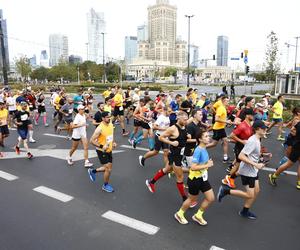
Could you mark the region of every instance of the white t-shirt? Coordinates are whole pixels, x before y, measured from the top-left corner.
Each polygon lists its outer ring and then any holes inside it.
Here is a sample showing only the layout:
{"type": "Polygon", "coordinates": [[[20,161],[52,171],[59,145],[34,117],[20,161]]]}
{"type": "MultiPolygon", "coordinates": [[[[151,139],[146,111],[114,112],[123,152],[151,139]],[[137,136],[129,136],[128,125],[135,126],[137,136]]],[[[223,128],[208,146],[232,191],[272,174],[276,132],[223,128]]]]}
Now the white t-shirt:
{"type": "Polygon", "coordinates": [[[85,115],[76,114],[76,115],[73,122],[74,125],[84,125],[84,126],[77,128],[75,128],[73,129],[72,138],[77,139],[85,138],[87,137],[86,132],[86,119],[85,115]]]}
{"type": "Polygon", "coordinates": [[[140,98],[138,94],[134,93],[132,97],[132,103],[134,104],[132,105],[136,107],[138,104],[140,100],[140,98]]]}
{"type": "Polygon", "coordinates": [[[51,97],[51,104],[54,105],[54,101],[55,99],[59,94],[55,92],[54,92],[51,97]]]}
{"type": "MultiPolygon", "coordinates": [[[[161,116],[160,114],[155,122],[155,124],[159,127],[163,129],[167,129],[170,125],[170,121],[169,117],[168,117],[163,114],[161,114],[161,116]]],[[[158,135],[160,135],[162,131],[157,130],[156,133],[158,135]]]]}
{"type": "Polygon", "coordinates": [[[8,105],[8,110],[11,111],[15,111],[16,109],[16,98],[14,97],[9,96],[11,97],[7,97],[6,101],[8,105]]]}

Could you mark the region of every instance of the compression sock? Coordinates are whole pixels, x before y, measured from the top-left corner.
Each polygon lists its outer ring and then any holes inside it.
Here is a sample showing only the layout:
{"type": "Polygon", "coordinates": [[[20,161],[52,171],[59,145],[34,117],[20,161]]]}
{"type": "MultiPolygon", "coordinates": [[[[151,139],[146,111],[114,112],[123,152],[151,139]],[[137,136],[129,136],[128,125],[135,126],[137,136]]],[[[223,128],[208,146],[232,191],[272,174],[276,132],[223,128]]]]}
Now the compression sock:
{"type": "Polygon", "coordinates": [[[156,180],[157,181],[165,175],[165,172],[164,174],[163,169],[160,169],[155,175],[151,181],[149,181],[153,184],[155,184],[156,180]]]}
{"type": "Polygon", "coordinates": [[[177,188],[180,194],[183,198],[185,197],[186,199],[185,189],[184,191],[184,186],[183,182],[178,182],[177,183],[176,182],[177,188]]]}

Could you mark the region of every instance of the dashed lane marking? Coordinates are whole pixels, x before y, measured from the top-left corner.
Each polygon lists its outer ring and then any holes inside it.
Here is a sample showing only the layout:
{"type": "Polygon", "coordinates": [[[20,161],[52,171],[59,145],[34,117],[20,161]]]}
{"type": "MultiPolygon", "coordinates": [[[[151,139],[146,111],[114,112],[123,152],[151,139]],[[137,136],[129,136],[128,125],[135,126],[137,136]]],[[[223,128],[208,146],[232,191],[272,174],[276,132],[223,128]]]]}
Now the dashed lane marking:
{"type": "Polygon", "coordinates": [[[73,197],[68,195],[52,189],[48,188],[44,186],[40,186],[33,189],[33,190],[40,193],[50,197],[58,200],[64,202],[68,202],[75,198],[73,197]]]}
{"type": "Polygon", "coordinates": [[[0,171],[0,177],[9,181],[12,181],[18,179],[19,177],[8,173],[3,171],[0,171]]]}
{"type": "Polygon", "coordinates": [[[43,135],[49,136],[52,137],[62,138],[67,139],[67,136],[60,135],[56,134],[44,133],[43,135]]]}
{"type": "MultiPolygon", "coordinates": [[[[148,152],[150,150],[147,148],[137,147],[134,149],[132,146],[128,145],[120,145],[120,147],[134,150],[138,150],[144,151],[148,152]]],[[[163,152],[161,151],[158,153],[163,154],[163,152]]]]}
{"type": "Polygon", "coordinates": [[[209,250],[225,250],[225,249],[215,246],[211,246],[209,250]]]}
{"type": "Polygon", "coordinates": [[[107,219],[126,226],[145,233],[150,235],[154,235],[158,232],[160,228],[152,225],[135,219],[109,210],[109,211],[106,212],[101,216],[107,219]]]}

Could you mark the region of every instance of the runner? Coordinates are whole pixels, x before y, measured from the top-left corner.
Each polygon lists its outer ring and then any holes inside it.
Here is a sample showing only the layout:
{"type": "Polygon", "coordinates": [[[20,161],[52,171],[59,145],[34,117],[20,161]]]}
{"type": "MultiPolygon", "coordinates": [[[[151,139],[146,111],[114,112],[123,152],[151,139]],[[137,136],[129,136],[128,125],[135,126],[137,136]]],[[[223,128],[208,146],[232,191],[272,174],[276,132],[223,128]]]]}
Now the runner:
{"type": "Polygon", "coordinates": [[[204,194],[204,198],[202,202],[199,207],[198,211],[191,217],[194,221],[201,225],[207,225],[207,221],[203,217],[204,212],[215,199],[214,193],[208,180],[208,169],[213,166],[213,161],[209,157],[208,153],[206,149],[206,145],[209,144],[210,140],[208,132],[204,129],[200,129],[197,133],[196,137],[198,145],[193,153],[192,162],[187,182],[189,195],[187,199],[183,203],[180,209],[174,215],[176,220],[181,224],[187,224],[188,222],[184,215],[185,211],[193,204],[197,203],[198,198],[200,190],[204,194]]]}
{"type": "Polygon", "coordinates": [[[93,166],[93,163],[89,162],[88,157],[88,142],[86,132],[86,125],[87,127],[86,121],[86,117],[84,111],[85,109],[83,105],[78,105],[77,107],[78,113],[77,113],[71,126],[73,129],[72,138],[73,142],[72,143],[72,147],[67,158],[67,162],[70,166],[74,164],[72,160],[72,156],[73,154],[77,149],[80,142],[81,141],[83,145],[84,151],[84,157],[85,161],[84,166],[88,168],[93,166]]]}
{"type": "MultiPolygon", "coordinates": [[[[9,117],[9,113],[5,106],[4,102],[0,102],[0,147],[4,147],[4,139],[9,136],[8,121],[9,117]]],[[[0,158],[2,154],[0,152],[0,158]]]]}
{"type": "Polygon", "coordinates": [[[6,99],[6,104],[8,108],[9,114],[8,126],[11,127],[12,125],[13,118],[15,114],[16,110],[16,97],[12,92],[8,92],[8,97],[6,99]]]}
{"type": "Polygon", "coordinates": [[[112,170],[112,150],[116,147],[116,143],[114,142],[113,135],[114,130],[113,126],[111,122],[111,114],[107,112],[102,112],[102,121],[95,131],[90,140],[90,143],[96,146],[96,151],[100,162],[102,166],[96,169],[88,169],[88,173],[91,181],[95,182],[96,178],[96,173],[100,172],[104,172],[103,179],[104,177],[104,183],[101,189],[109,193],[114,192],[114,188],[109,184],[110,175],[112,170]]]}
{"type": "Polygon", "coordinates": [[[98,111],[95,113],[94,118],[92,122],[93,125],[97,127],[102,121],[102,114],[104,111],[104,104],[103,102],[99,102],[97,105],[98,111]]]}
{"type": "Polygon", "coordinates": [[[35,118],[35,125],[38,125],[39,119],[41,115],[43,118],[43,122],[45,127],[47,127],[49,126],[47,122],[47,114],[45,106],[45,97],[43,93],[40,93],[38,97],[36,102],[38,111],[35,118]]]}
{"type": "Polygon", "coordinates": [[[227,195],[231,195],[246,199],[245,200],[244,207],[239,213],[240,216],[250,219],[255,219],[257,218],[255,214],[249,211],[249,210],[255,201],[260,190],[258,176],[258,171],[264,167],[264,164],[259,162],[261,151],[261,145],[260,141],[263,137],[266,132],[267,126],[261,121],[254,121],[253,127],[255,134],[250,137],[239,155],[241,162],[238,173],[241,177],[242,183],[245,187],[247,191],[238,190],[234,190],[225,185],[221,185],[218,193],[217,198],[219,202],[227,195]]]}
{"type": "Polygon", "coordinates": [[[72,127],[71,125],[73,121],[73,98],[69,97],[67,99],[67,103],[62,106],[59,111],[62,117],[62,120],[64,124],[64,128],[60,127],[57,128],[57,132],[59,133],[63,130],[66,130],[67,132],[67,139],[70,140],[72,139],[72,127]]]}
{"type": "Polygon", "coordinates": [[[18,136],[19,134],[17,145],[15,146],[15,150],[18,155],[20,154],[20,147],[22,141],[25,149],[26,149],[27,153],[27,158],[30,159],[34,156],[29,152],[28,142],[27,144],[27,139],[30,123],[31,125],[30,118],[30,114],[27,110],[28,107],[26,102],[21,102],[20,104],[21,110],[20,110],[15,113],[14,122],[16,124],[17,128],[18,136]]]}
{"type": "Polygon", "coordinates": [[[168,162],[168,158],[169,148],[168,144],[166,144],[160,141],[159,138],[162,132],[166,130],[170,125],[170,120],[168,114],[168,108],[164,107],[161,112],[157,119],[153,124],[153,128],[156,132],[155,133],[155,141],[154,150],[147,152],[144,156],[140,155],[139,158],[139,164],[144,167],[145,165],[145,160],[152,157],[158,155],[161,148],[163,151],[163,159],[165,164],[169,163],[168,162]]]}
{"type": "Polygon", "coordinates": [[[113,119],[114,121],[118,119],[120,122],[120,123],[122,130],[122,135],[125,136],[129,134],[130,133],[125,130],[124,117],[124,110],[123,103],[124,101],[123,96],[123,92],[121,88],[117,91],[117,93],[114,97],[115,106],[114,108],[113,119]]]}

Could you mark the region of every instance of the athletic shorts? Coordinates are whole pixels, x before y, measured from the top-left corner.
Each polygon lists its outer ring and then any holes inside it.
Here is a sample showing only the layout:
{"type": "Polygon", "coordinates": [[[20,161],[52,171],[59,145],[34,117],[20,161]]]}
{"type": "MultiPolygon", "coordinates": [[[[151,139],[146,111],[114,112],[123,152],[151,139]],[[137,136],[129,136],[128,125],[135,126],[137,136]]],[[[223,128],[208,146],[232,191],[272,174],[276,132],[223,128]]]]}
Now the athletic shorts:
{"type": "Polygon", "coordinates": [[[39,106],[38,108],[38,112],[39,114],[47,112],[46,111],[45,106],[39,106]]]}
{"type": "Polygon", "coordinates": [[[134,127],[140,127],[141,125],[141,121],[134,119],[134,127]]]}
{"type": "Polygon", "coordinates": [[[80,138],[73,138],[72,136],[72,140],[75,141],[80,141],[82,139],[80,138]]]}
{"type": "Polygon", "coordinates": [[[187,180],[188,190],[189,194],[194,195],[198,195],[200,191],[203,193],[204,193],[211,189],[211,185],[210,185],[209,181],[204,181],[202,177],[198,177],[200,178],[193,178],[192,181],[189,177],[187,180]]]}
{"type": "Polygon", "coordinates": [[[124,107],[123,110],[120,110],[121,107],[117,107],[117,105],[114,109],[113,115],[114,117],[119,116],[124,116],[124,107]]]}
{"type": "Polygon", "coordinates": [[[240,143],[237,142],[235,145],[234,150],[235,155],[236,159],[236,160],[239,164],[241,161],[238,156],[239,156],[240,153],[244,147],[244,145],[240,143]]]}
{"type": "Polygon", "coordinates": [[[71,119],[67,120],[69,119],[63,119],[62,121],[67,124],[70,124],[74,121],[71,119]]]}
{"type": "Polygon", "coordinates": [[[0,126],[0,134],[5,135],[9,135],[9,130],[7,125],[2,125],[4,126],[0,126]]]}
{"type": "Polygon", "coordinates": [[[28,129],[17,129],[17,131],[22,140],[26,140],[28,135],[28,129]]]}
{"type": "Polygon", "coordinates": [[[36,110],[36,106],[34,104],[31,108],[30,106],[29,109],[31,112],[35,110],[36,110]]]}
{"type": "Polygon", "coordinates": [[[125,103],[125,109],[129,109],[128,108],[132,109],[132,102],[130,101],[126,102],[125,103]]]}
{"type": "Polygon", "coordinates": [[[281,118],[273,118],[272,121],[276,123],[282,122],[284,120],[281,118]]]}
{"type": "Polygon", "coordinates": [[[112,163],[112,152],[109,152],[109,153],[98,150],[96,150],[98,157],[99,160],[102,165],[109,163],[112,163]]]}
{"type": "Polygon", "coordinates": [[[227,137],[227,135],[225,129],[221,129],[217,130],[213,130],[213,135],[212,139],[216,141],[218,141],[222,139],[227,137]]]}
{"type": "Polygon", "coordinates": [[[160,149],[163,149],[164,150],[169,148],[169,145],[165,143],[163,143],[163,142],[159,140],[158,136],[155,134],[155,143],[154,148],[156,151],[160,151],[160,149]]]}
{"type": "Polygon", "coordinates": [[[89,114],[89,109],[85,109],[85,113],[88,114],[89,114]]]}
{"type": "Polygon", "coordinates": [[[258,176],[254,177],[252,177],[241,175],[241,177],[242,185],[247,186],[249,186],[249,188],[254,188],[255,186],[255,181],[258,180],[258,176]]]}
{"type": "Polygon", "coordinates": [[[297,145],[293,146],[290,154],[288,158],[290,158],[288,159],[294,163],[298,161],[299,159],[300,161],[300,144],[295,144],[297,145]]]}
{"type": "Polygon", "coordinates": [[[149,130],[150,128],[149,124],[142,121],[140,121],[140,126],[144,129],[145,129],[149,130]]]}
{"type": "Polygon", "coordinates": [[[174,165],[178,167],[181,167],[182,165],[182,163],[183,155],[180,155],[180,153],[176,154],[177,153],[170,152],[168,155],[169,166],[170,165],[174,165]]]}

